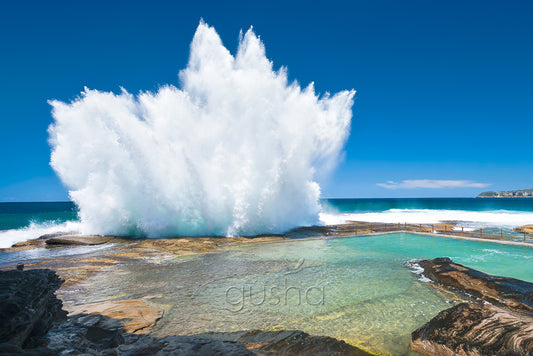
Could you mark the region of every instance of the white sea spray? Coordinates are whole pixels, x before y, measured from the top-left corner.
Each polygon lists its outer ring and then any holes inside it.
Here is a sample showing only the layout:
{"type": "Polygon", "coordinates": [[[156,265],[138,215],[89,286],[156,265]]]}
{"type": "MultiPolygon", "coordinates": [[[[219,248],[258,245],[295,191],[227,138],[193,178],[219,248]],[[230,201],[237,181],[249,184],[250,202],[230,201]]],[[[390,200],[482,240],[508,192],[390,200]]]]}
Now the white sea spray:
{"type": "Polygon", "coordinates": [[[343,91],[333,95],[317,96],[312,83],[303,89],[295,82],[289,82],[285,67],[276,71],[266,56],[263,44],[251,29],[242,35],[235,57],[225,47],[214,29],[201,21],[192,40],[189,64],[180,73],[180,88],[170,85],[162,86],[156,93],[144,92],[135,97],[123,88],[121,94],[85,89],[79,98],[70,103],[52,100],[54,122],[49,129],[52,150],[51,165],[69,190],[70,197],[78,205],[82,234],[134,234],[152,237],[179,235],[248,235],[271,232],[282,232],[297,226],[319,223],[320,203],[319,175],[331,170],[336,164],[349,133],[354,91],[343,91]]]}

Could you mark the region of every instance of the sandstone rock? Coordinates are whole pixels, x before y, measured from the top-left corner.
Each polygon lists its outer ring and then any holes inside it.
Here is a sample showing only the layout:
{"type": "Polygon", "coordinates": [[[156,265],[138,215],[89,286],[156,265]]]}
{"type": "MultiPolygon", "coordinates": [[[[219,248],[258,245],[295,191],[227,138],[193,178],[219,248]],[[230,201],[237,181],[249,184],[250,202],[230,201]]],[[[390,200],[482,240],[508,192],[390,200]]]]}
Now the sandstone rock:
{"type": "Polygon", "coordinates": [[[529,311],[533,311],[533,283],[526,282],[512,278],[502,277],[489,275],[453,262],[448,258],[439,258],[431,260],[423,260],[416,263],[424,269],[424,276],[441,285],[454,291],[470,296],[476,297],[496,305],[520,309],[529,311]]]}
{"type": "Polygon", "coordinates": [[[529,235],[533,235],[533,224],[528,224],[530,225],[526,225],[515,228],[515,230],[520,232],[525,233],[529,235]]]}
{"type": "Polygon", "coordinates": [[[54,294],[63,281],[51,270],[43,269],[23,271],[19,270],[0,271],[0,349],[2,354],[19,352],[13,350],[29,349],[43,345],[43,337],[55,321],[65,317],[66,313],[61,310],[63,304],[54,294]]]}
{"type": "Polygon", "coordinates": [[[474,356],[491,355],[533,355],[533,315],[523,311],[513,311],[488,304],[477,306],[470,303],[461,303],[440,313],[426,324],[412,333],[411,349],[418,352],[429,355],[470,355],[474,356]]]}
{"type": "Polygon", "coordinates": [[[157,322],[163,315],[164,309],[156,305],[143,300],[129,299],[130,300],[107,301],[70,307],[68,310],[70,314],[99,314],[114,319],[122,321],[124,331],[128,333],[147,333],[157,322]]]}
{"type": "Polygon", "coordinates": [[[411,348],[418,352],[431,355],[462,355],[466,356],[497,355],[533,355],[533,283],[510,278],[489,275],[453,262],[448,258],[438,258],[431,260],[424,260],[417,263],[424,269],[424,275],[445,289],[461,294],[472,301],[459,304],[440,313],[426,324],[412,333],[411,348]]]}
{"type": "Polygon", "coordinates": [[[98,245],[108,243],[112,238],[108,236],[90,235],[85,236],[67,236],[55,237],[46,239],[46,244],[51,245],[98,245]]]}

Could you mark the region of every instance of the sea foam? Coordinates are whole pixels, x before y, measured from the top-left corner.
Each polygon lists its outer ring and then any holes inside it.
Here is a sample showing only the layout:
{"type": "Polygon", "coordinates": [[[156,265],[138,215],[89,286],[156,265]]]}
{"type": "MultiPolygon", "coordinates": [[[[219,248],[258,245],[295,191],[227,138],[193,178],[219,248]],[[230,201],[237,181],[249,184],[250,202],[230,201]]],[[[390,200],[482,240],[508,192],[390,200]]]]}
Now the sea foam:
{"type": "Polygon", "coordinates": [[[454,221],[467,230],[471,230],[481,228],[506,228],[511,229],[523,225],[530,224],[533,219],[533,212],[499,210],[485,211],[454,210],[442,209],[391,209],[383,211],[359,212],[352,212],[342,213],[333,211],[330,207],[328,212],[321,212],[320,217],[322,222],[328,225],[345,223],[349,221],[361,221],[383,223],[435,224],[446,221],[454,221]]]}
{"type": "Polygon", "coordinates": [[[272,63],[266,56],[263,44],[251,29],[241,36],[236,56],[230,54],[213,28],[201,21],[191,43],[189,63],[179,74],[180,88],[170,85],[163,86],[156,93],[143,92],[136,96],[123,89],[119,94],[86,89],[71,104],[52,100],[54,122],[49,129],[52,150],[51,165],[68,188],[71,199],[78,205],[82,233],[143,235],[151,237],[179,235],[247,235],[271,232],[282,232],[297,226],[319,223],[320,197],[319,178],[335,166],[349,133],[354,91],[343,91],[333,95],[317,96],[312,83],[303,89],[295,82],[288,82],[286,67],[275,71],[272,63]]]}

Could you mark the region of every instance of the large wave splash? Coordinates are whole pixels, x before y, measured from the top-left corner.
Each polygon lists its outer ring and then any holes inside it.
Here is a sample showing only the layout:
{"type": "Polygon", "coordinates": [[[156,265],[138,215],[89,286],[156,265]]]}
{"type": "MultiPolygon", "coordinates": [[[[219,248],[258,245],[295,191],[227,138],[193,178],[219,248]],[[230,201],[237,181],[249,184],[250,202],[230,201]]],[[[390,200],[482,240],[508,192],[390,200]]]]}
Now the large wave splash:
{"type": "Polygon", "coordinates": [[[51,165],[68,188],[71,199],[78,205],[83,233],[158,236],[187,235],[247,235],[283,232],[294,227],[319,223],[320,190],[317,178],[336,164],[348,135],[352,112],[354,91],[343,91],[331,96],[327,93],[321,97],[316,94],[312,83],[303,89],[295,82],[289,82],[285,67],[274,72],[272,62],[267,59],[263,43],[251,29],[241,36],[235,57],[224,47],[215,29],[201,21],[193,38],[188,66],[179,73],[180,89],[171,85],[161,87],[157,93],[143,92],[135,96],[122,89],[121,94],[85,89],[79,98],[70,103],[51,101],[54,122],[49,129],[52,150],[51,165]]]}

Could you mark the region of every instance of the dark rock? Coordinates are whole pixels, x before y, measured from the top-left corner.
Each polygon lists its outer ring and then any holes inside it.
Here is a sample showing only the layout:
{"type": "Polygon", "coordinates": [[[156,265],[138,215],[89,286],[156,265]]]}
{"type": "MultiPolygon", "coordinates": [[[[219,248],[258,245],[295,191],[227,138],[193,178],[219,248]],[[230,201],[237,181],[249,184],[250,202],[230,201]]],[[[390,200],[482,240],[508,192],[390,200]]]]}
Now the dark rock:
{"type": "Polygon", "coordinates": [[[468,297],[473,296],[495,305],[521,309],[529,311],[533,311],[533,283],[512,278],[495,276],[490,275],[453,262],[448,258],[438,258],[431,260],[423,260],[416,263],[424,269],[424,276],[444,287],[453,291],[458,292],[468,297]]]}
{"type": "Polygon", "coordinates": [[[17,263],[16,268],[18,271],[23,271],[24,267],[24,264],[22,263],[17,263]]]}
{"type": "Polygon", "coordinates": [[[48,334],[49,342],[48,347],[57,352],[72,354],[92,353],[90,350],[100,352],[117,347],[125,341],[121,324],[119,320],[110,318],[97,314],[79,314],[68,318],[67,322],[56,326],[50,330],[48,334]]]}
{"type": "Polygon", "coordinates": [[[246,331],[226,333],[211,333],[199,335],[224,340],[237,342],[259,355],[340,355],[363,356],[372,355],[364,351],[348,344],[341,340],[325,336],[312,336],[302,331],[298,330],[266,331],[254,330],[252,331],[246,331]]]}
{"type": "Polygon", "coordinates": [[[49,333],[50,342],[48,347],[61,355],[89,354],[94,355],[207,355],[340,355],[366,356],[370,354],[331,337],[311,336],[301,331],[246,331],[226,333],[210,333],[188,336],[173,335],[159,339],[144,335],[124,333],[121,324],[117,319],[113,319],[97,314],[78,314],[70,317],[66,323],[54,327],[49,333]]]}
{"type": "Polygon", "coordinates": [[[154,354],[165,355],[255,355],[239,343],[211,338],[195,336],[170,336],[160,339],[144,335],[125,333],[119,320],[110,318],[99,314],[78,314],[68,318],[67,322],[52,329],[49,333],[50,342],[48,348],[62,355],[77,355],[81,354],[98,355],[150,355],[154,354]]]}
{"type": "Polygon", "coordinates": [[[477,306],[471,303],[461,303],[440,313],[426,324],[412,333],[411,349],[424,354],[435,355],[533,355],[533,317],[530,313],[522,311],[513,311],[488,304],[477,306]]]}
{"type": "Polygon", "coordinates": [[[63,282],[53,270],[42,269],[25,271],[18,270],[0,271],[0,349],[2,354],[9,353],[13,350],[28,349],[44,346],[46,342],[43,337],[55,321],[65,317],[66,313],[62,311],[62,302],[53,294],[63,282]]]}

